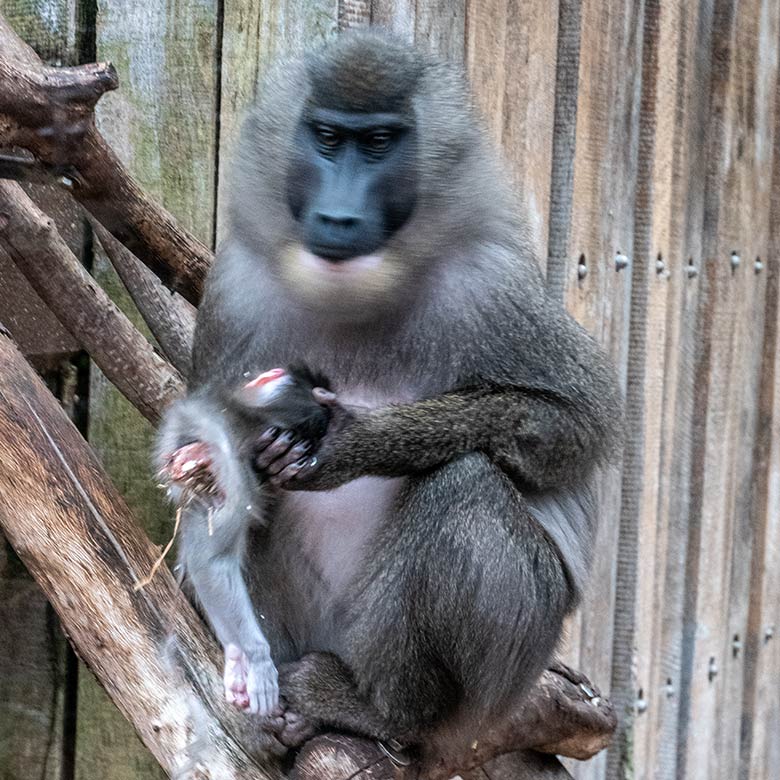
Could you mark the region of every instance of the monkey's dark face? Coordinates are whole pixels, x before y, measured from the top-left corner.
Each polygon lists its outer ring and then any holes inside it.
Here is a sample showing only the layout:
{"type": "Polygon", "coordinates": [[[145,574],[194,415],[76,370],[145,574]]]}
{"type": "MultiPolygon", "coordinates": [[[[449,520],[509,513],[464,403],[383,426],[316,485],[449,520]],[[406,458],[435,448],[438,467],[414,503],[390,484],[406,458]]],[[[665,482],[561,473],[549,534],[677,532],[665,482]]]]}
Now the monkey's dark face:
{"type": "Polygon", "coordinates": [[[417,196],[414,125],[401,114],[351,112],[322,108],[306,108],[298,127],[294,145],[296,150],[287,177],[287,203],[299,228],[300,242],[313,256],[335,265],[376,256],[394,234],[408,221],[414,210],[417,196]]]}

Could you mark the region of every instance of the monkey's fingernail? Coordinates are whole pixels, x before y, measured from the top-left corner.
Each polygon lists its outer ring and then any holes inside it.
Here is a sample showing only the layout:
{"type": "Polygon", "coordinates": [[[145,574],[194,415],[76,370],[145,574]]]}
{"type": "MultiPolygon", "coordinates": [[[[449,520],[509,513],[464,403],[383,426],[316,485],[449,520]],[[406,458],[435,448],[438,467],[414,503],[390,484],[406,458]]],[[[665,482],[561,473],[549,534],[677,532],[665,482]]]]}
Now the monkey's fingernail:
{"type": "Polygon", "coordinates": [[[296,465],[303,467],[307,466],[314,467],[317,463],[317,458],[314,456],[310,457],[305,457],[296,462],[296,465]]]}
{"type": "Polygon", "coordinates": [[[265,431],[261,434],[260,439],[262,441],[275,438],[277,437],[280,431],[278,427],[271,427],[265,431]]]}

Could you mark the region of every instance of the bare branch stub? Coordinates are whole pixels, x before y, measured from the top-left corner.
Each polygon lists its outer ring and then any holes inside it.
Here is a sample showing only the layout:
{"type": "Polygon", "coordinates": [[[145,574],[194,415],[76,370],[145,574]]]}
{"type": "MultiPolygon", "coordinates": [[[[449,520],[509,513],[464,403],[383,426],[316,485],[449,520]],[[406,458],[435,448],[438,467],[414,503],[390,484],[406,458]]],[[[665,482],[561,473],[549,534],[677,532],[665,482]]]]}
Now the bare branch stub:
{"type": "Polygon", "coordinates": [[[0,146],[7,150],[18,147],[28,150],[54,174],[68,178],[72,193],[107,229],[160,277],[166,285],[197,306],[206,274],[214,256],[205,246],[180,227],[169,213],[146,195],[118,159],[95,127],[94,108],[100,96],[118,86],[117,74],[112,65],[100,63],[67,68],[47,68],[0,15],[0,146]]]}

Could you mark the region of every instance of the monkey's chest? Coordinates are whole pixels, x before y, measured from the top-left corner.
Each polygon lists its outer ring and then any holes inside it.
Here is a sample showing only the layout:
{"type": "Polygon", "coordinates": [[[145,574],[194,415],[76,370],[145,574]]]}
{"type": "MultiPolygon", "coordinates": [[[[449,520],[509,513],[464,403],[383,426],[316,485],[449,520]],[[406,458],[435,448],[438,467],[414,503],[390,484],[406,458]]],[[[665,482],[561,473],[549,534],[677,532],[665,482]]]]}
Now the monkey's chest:
{"type": "Polygon", "coordinates": [[[347,589],[362,563],[378,527],[391,512],[404,480],[373,477],[363,477],[331,491],[289,493],[281,509],[284,524],[289,528],[300,545],[301,558],[309,566],[319,582],[324,600],[338,599],[347,589]]]}

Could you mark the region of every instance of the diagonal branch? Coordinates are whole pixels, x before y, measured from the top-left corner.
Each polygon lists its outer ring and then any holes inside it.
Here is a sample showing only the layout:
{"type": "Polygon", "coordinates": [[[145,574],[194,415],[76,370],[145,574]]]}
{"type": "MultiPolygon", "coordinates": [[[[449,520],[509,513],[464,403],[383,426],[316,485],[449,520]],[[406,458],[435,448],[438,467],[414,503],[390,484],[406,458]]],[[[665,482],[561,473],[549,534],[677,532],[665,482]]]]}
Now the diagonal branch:
{"type": "Polygon", "coordinates": [[[165,406],[183,391],[183,382],[181,377],[151,346],[90,276],[69,249],[57,231],[51,219],[40,211],[17,183],[0,180],[0,244],[62,324],[89,353],[111,382],[152,422],[156,422],[165,406]]]}
{"type": "Polygon", "coordinates": [[[281,748],[268,737],[260,744],[258,726],[226,705],[215,660],[217,648],[165,566],[145,588],[135,591],[132,585],[150,571],[157,554],[101,468],[86,442],[7,336],[0,336],[0,527],[59,614],[70,641],[165,770],[173,776],[217,780],[278,780],[282,774],[270,763],[260,770],[248,751],[281,748]],[[196,750],[201,766],[185,775],[187,756],[196,750]],[[191,745],[196,732],[199,745],[191,745]]]}
{"type": "Polygon", "coordinates": [[[20,147],[29,151],[55,174],[67,177],[74,197],[171,288],[196,305],[200,298],[206,273],[213,260],[212,252],[181,228],[167,211],[146,196],[94,126],[94,106],[102,94],[117,87],[117,75],[112,65],[100,63],[69,68],[46,67],[32,49],[22,41],[0,15],[0,148],[20,147]]]}
{"type": "Polygon", "coordinates": [[[196,310],[189,302],[178,294],[167,289],[156,275],[144,265],[123,245],[92,217],[90,223],[106,254],[165,356],[185,378],[189,375],[191,366],[191,352],[194,334],[196,310]]]}

